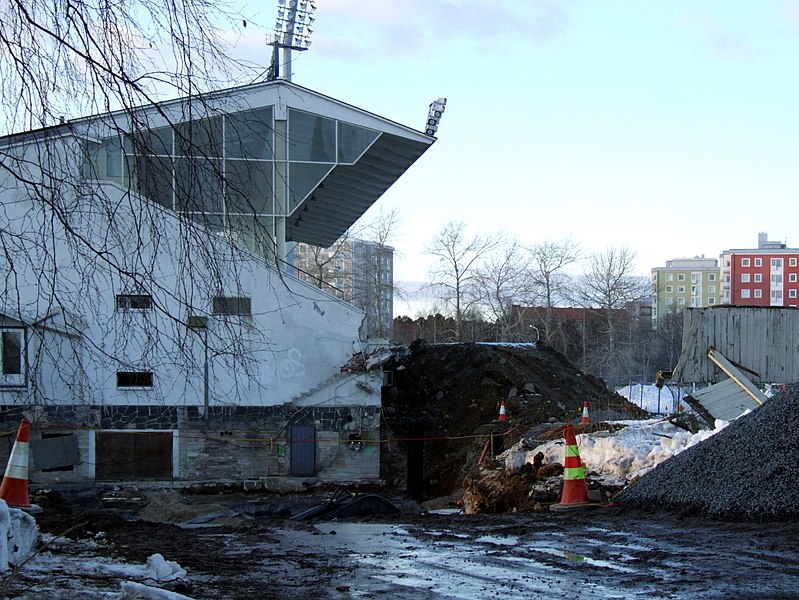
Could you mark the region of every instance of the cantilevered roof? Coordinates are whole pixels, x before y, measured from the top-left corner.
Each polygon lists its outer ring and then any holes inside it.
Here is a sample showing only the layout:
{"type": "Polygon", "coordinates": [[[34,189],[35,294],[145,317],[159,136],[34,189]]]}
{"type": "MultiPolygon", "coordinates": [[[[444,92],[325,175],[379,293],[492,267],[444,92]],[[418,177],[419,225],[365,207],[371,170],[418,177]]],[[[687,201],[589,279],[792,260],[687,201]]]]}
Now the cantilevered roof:
{"type": "MultiPolygon", "coordinates": [[[[256,143],[269,147],[265,155],[252,157],[251,165],[274,165],[274,174],[250,182],[251,194],[275,194],[275,217],[285,218],[285,239],[325,247],[331,245],[433,144],[435,137],[290,82],[278,79],[139,107],[72,120],[61,126],[0,138],[0,144],[12,144],[65,134],[97,141],[138,131],[172,127],[190,120],[195,123],[225,115],[244,114],[270,115],[254,131],[261,131],[256,143]],[[285,130],[279,131],[280,122],[285,123],[285,130]],[[295,129],[292,123],[304,123],[295,129]],[[317,155],[321,146],[324,157],[317,155]]],[[[268,215],[272,201],[252,202],[268,215]]],[[[424,125],[427,107],[419,106],[419,122],[424,125]]],[[[153,150],[152,155],[178,153],[165,143],[166,152],[153,150]]],[[[220,161],[227,155],[210,153],[220,161]]],[[[150,198],[171,208],[163,199],[150,198]]],[[[222,206],[221,200],[212,204],[222,206]]]]}
{"type": "MultiPolygon", "coordinates": [[[[290,82],[280,79],[214,92],[195,99],[181,99],[141,108],[140,113],[148,113],[147,121],[150,127],[178,123],[185,120],[189,104],[193,118],[272,106],[275,121],[291,119],[294,111],[300,111],[307,116],[333,120],[354,130],[370,132],[370,139],[360,153],[340,161],[340,153],[332,160],[316,164],[321,177],[301,189],[290,189],[290,209],[285,219],[287,240],[307,243],[324,247],[331,245],[434,143],[435,137],[290,82]]],[[[134,129],[127,121],[132,113],[121,112],[110,115],[116,126],[125,129],[134,129]]],[[[308,132],[309,140],[294,140],[289,129],[289,145],[311,143],[316,131],[308,132]]],[[[426,106],[419,106],[419,123],[426,124],[426,106]]],[[[289,185],[291,185],[293,159],[289,154],[289,185]]]]}
{"type": "MultiPolygon", "coordinates": [[[[288,82],[271,82],[290,89],[291,95],[285,96],[287,106],[371,129],[380,133],[377,138],[353,164],[337,164],[318,184],[286,219],[286,239],[326,247],[334,243],[396,180],[436,141],[433,137],[288,82]]],[[[420,107],[420,123],[425,118],[424,107],[420,107]]]]}
{"type": "Polygon", "coordinates": [[[384,132],[354,165],[337,165],[322,181],[310,195],[287,220],[286,235],[288,240],[307,243],[325,247],[332,245],[419,157],[429,147],[429,143],[384,132]]]}

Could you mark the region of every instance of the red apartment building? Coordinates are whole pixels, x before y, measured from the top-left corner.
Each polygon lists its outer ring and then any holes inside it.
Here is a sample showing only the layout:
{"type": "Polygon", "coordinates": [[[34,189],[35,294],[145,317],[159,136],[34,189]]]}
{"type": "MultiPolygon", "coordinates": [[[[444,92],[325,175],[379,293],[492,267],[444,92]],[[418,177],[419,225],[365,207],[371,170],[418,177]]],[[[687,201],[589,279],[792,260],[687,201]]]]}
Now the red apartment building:
{"type": "Polygon", "coordinates": [[[722,303],[743,306],[799,306],[799,248],[788,248],[786,244],[781,242],[768,241],[766,233],[758,233],[758,249],[735,249],[725,250],[721,256],[722,303]]]}

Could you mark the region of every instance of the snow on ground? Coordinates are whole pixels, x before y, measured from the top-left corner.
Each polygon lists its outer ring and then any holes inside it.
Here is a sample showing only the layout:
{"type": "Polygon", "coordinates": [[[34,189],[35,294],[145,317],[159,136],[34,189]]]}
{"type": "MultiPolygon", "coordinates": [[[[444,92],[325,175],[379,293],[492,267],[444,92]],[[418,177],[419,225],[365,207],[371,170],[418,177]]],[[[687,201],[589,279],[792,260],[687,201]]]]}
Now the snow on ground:
{"type": "MultiPolygon", "coordinates": [[[[728,423],[724,421],[716,421],[714,430],[700,431],[694,435],[661,419],[651,419],[642,421],[618,421],[626,427],[614,433],[604,431],[576,435],[580,457],[585,464],[587,474],[595,481],[601,481],[608,485],[621,486],[635,478],[643,475],[665,460],[710,437],[725,427],[728,423]]],[[[521,467],[525,462],[533,463],[535,455],[541,451],[544,455],[543,464],[559,463],[563,464],[565,456],[564,439],[557,439],[538,446],[531,450],[516,446],[506,453],[506,468],[513,469],[521,467]]]]}
{"type": "MultiPolygon", "coordinates": [[[[694,434],[670,423],[667,419],[656,417],[646,420],[629,420],[609,421],[624,426],[615,431],[597,431],[590,433],[578,433],[576,437],[580,459],[585,463],[587,479],[611,487],[623,487],[653,470],[658,465],[722,431],[730,423],[716,419],[713,429],[701,430],[694,434]]],[[[672,402],[685,396],[686,390],[669,389],[667,385],[660,389],[653,385],[637,385],[618,388],[617,392],[654,415],[658,412],[673,414],[675,405],[680,411],[680,404],[672,402]],[[663,399],[668,398],[668,405],[663,399]]],[[[500,456],[508,470],[520,469],[525,463],[535,463],[536,454],[543,454],[542,465],[565,462],[565,440],[561,437],[532,448],[529,440],[523,440],[500,456]]]]}
{"type": "Polygon", "coordinates": [[[672,414],[679,411],[680,406],[684,404],[683,399],[687,392],[677,386],[665,385],[661,388],[657,388],[654,384],[634,384],[615,389],[617,393],[625,398],[633,404],[653,414],[672,414]]]}
{"type": "MultiPolygon", "coordinates": [[[[24,566],[26,576],[32,580],[48,580],[54,573],[78,572],[98,577],[112,577],[120,579],[120,595],[111,596],[103,592],[96,596],[85,595],[87,590],[81,589],[82,597],[123,598],[136,598],[142,600],[191,600],[186,596],[158,588],[155,584],[185,579],[187,573],[179,564],[165,559],[159,553],[148,557],[146,565],[133,565],[110,559],[87,558],[70,552],[67,556],[61,555],[57,556],[49,552],[47,548],[63,544],[76,543],[48,535],[40,535],[38,526],[33,516],[17,508],[9,508],[5,501],[0,498],[0,575],[7,575],[16,567],[24,566]],[[76,563],[69,568],[65,568],[65,563],[72,560],[76,563]],[[37,548],[40,538],[44,546],[37,548]]],[[[89,541],[88,544],[97,546],[98,542],[89,541]]]]}

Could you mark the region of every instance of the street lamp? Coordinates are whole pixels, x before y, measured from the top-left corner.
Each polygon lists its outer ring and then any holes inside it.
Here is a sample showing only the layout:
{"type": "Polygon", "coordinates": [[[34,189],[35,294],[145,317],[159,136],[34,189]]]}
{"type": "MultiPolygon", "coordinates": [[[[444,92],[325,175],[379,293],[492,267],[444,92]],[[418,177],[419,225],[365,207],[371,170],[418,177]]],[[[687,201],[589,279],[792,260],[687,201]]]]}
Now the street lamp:
{"type": "Polygon", "coordinates": [[[311,44],[310,37],[313,32],[312,25],[315,20],[313,14],[317,8],[314,0],[278,0],[278,8],[275,32],[267,36],[267,42],[273,46],[272,60],[268,75],[266,80],[273,80],[280,77],[280,69],[278,57],[278,48],[283,50],[284,79],[291,82],[291,54],[292,50],[300,52],[309,49],[311,44]]]}

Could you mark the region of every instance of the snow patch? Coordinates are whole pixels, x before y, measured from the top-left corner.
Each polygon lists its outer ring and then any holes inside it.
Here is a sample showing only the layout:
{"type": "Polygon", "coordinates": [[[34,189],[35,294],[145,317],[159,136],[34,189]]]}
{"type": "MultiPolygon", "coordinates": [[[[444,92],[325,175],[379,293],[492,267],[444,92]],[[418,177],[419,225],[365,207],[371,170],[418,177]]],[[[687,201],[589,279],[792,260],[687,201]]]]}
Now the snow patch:
{"type": "Polygon", "coordinates": [[[0,498],[0,572],[8,572],[13,567],[21,564],[32,555],[39,538],[38,526],[33,516],[19,509],[9,508],[5,501],[0,498]]]}

